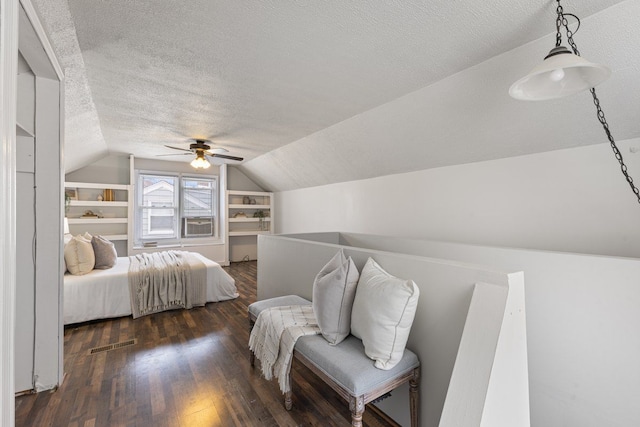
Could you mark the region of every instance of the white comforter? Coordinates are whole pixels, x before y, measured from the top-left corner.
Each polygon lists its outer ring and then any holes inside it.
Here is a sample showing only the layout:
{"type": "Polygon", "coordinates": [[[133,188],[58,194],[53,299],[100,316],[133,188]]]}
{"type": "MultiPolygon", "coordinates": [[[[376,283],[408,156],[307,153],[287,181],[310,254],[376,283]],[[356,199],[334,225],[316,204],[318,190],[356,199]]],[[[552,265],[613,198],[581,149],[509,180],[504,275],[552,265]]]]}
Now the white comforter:
{"type": "MultiPolygon", "coordinates": [[[[116,264],[113,268],[105,270],[94,270],[86,275],[76,276],[68,274],[64,275],[64,324],[78,323],[90,320],[131,315],[131,309],[128,284],[129,257],[119,257],[116,264]]],[[[226,273],[219,264],[199,254],[194,253],[206,266],[207,271],[206,288],[206,302],[216,302],[236,298],[238,295],[234,279],[226,273]]]]}

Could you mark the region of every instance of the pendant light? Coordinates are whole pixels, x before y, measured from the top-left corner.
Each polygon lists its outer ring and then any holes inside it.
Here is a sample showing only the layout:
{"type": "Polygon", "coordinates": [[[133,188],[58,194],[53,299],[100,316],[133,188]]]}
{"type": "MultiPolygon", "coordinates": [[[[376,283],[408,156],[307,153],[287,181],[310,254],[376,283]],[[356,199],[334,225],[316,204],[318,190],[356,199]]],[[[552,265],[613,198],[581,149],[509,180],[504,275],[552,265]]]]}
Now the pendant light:
{"type": "Polygon", "coordinates": [[[594,87],[608,78],[612,72],[606,66],[589,62],[580,56],[573,54],[565,46],[557,46],[552,49],[541,64],[537,66],[528,74],[513,84],[509,89],[509,93],[513,98],[523,100],[546,100],[564,97],[594,87]]]}
{"type": "Polygon", "coordinates": [[[621,153],[616,144],[605,117],[594,87],[608,78],[611,72],[606,66],[590,62],[581,57],[573,38],[580,26],[580,20],[576,15],[564,12],[559,0],[557,0],[556,35],[556,45],[544,59],[543,63],[534,68],[529,74],[515,82],[509,89],[509,93],[513,98],[521,100],[545,100],[563,97],[585,90],[590,90],[597,113],[597,117],[603,128],[616,158],[620,165],[621,171],[640,204],[640,192],[629,175],[621,153]],[[567,16],[574,17],[578,23],[575,31],[570,30],[567,16]],[[563,27],[572,51],[561,45],[563,27]]]}

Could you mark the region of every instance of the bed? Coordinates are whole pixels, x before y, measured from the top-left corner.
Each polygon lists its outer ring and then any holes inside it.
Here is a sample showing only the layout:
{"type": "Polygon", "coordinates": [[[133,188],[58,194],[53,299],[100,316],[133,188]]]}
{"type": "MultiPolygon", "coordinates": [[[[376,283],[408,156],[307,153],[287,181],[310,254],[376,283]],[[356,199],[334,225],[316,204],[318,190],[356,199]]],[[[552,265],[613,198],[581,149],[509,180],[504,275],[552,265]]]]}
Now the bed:
{"type": "MultiPolygon", "coordinates": [[[[128,257],[118,257],[115,267],[105,270],[94,270],[84,275],[78,275],[64,274],[64,325],[100,319],[132,315],[129,292],[128,273],[130,262],[128,257]]],[[[191,253],[206,265],[206,302],[216,302],[232,299],[238,296],[235,281],[219,264],[197,253],[191,253]]]]}

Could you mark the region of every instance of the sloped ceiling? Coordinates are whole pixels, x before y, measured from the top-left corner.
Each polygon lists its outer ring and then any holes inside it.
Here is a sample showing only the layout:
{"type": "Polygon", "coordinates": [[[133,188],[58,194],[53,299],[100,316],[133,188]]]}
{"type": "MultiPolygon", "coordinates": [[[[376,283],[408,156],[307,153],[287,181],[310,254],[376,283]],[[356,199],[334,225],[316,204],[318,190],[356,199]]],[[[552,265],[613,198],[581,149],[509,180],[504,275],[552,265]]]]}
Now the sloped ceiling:
{"type": "MultiPolygon", "coordinates": [[[[604,142],[588,93],[546,103],[523,103],[507,97],[508,86],[535,65],[554,46],[555,2],[549,0],[427,1],[278,1],[196,0],[187,2],[139,0],[134,1],[34,0],[67,75],[66,164],[68,171],[86,165],[106,151],[146,157],[174,153],[163,145],[187,146],[189,137],[207,137],[245,159],[240,168],[268,189],[276,191],[604,142]]],[[[584,23],[575,38],[585,58],[610,65],[615,74],[599,91],[615,134],[619,140],[640,136],[638,86],[640,55],[639,1],[587,0],[563,6],[580,17],[584,23]]],[[[163,158],[190,161],[189,155],[163,158]]]]}

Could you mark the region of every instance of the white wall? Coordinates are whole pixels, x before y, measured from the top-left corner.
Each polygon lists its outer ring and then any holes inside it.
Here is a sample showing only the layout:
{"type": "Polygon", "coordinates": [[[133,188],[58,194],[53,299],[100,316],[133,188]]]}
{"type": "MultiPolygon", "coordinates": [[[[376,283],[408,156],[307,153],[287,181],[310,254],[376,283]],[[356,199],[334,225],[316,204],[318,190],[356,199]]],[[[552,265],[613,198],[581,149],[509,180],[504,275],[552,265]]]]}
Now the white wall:
{"type": "MultiPolygon", "coordinates": [[[[608,145],[604,144],[491,161],[441,168],[277,193],[275,198],[278,215],[275,223],[278,233],[322,231],[344,231],[514,247],[630,257],[640,257],[640,206],[623,177],[608,145]]],[[[640,150],[640,139],[618,143],[631,173],[640,184],[640,152],[631,153],[629,149],[640,150]]]]}
{"type": "Polygon", "coordinates": [[[245,191],[266,191],[259,186],[248,177],[240,170],[234,166],[227,166],[228,190],[245,191]]]}
{"type": "MultiPolygon", "coordinates": [[[[345,231],[515,247],[640,258],[640,208],[620,172],[607,144],[592,146],[486,162],[456,166],[278,193],[276,197],[277,229],[282,233],[321,231],[345,231]]],[[[632,405],[625,405],[615,396],[620,393],[637,402],[638,390],[629,384],[640,379],[640,371],[627,361],[625,354],[640,355],[636,328],[628,326],[640,323],[637,312],[640,295],[631,288],[622,289],[606,282],[606,275],[594,286],[585,287],[582,281],[569,280],[561,286],[528,285],[526,268],[525,275],[531,392],[531,414],[533,427],[624,425],[632,420],[639,422],[640,415],[632,405]]],[[[640,155],[629,151],[640,146],[640,140],[619,143],[631,174],[640,182],[640,155]]],[[[506,266],[501,256],[495,253],[494,259],[481,260],[485,264],[506,266]]]]}
{"type": "Polygon", "coordinates": [[[507,270],[521,270],[525,272],[529,366],[531,392],[532,426],[574,426],[587,427],[640,425],[640,406],[636,404],[640,395],[640,367],[636,362],[640,357],[640,335],[628,326],[640,324],[640,288],[637,281],[640,276],[640,259],[611,257],[492,247],[486,246],[341,233],[339,241],[343,245],[455,260],[507,270]]]}
{"type": "Polygon", "coordinates": [[[65,180],[75,182],[90,182],[116,184],[129,184],[129,156],[125,154],[119,155],[109,155],[97,161],[90,165],[66,174],[65,180]]]}

